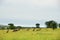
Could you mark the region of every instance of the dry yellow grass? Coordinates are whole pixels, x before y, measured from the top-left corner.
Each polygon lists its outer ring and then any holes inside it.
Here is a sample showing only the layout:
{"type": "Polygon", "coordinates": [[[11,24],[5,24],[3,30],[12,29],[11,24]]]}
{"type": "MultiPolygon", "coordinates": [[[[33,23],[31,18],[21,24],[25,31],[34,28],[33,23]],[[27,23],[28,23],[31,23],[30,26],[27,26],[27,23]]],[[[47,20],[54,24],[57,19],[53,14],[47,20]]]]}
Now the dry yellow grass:
{"type": "Polygon", "coordinates": [[[20,31],[12,32],[12,30],[10,30],[7,34],[6,31],[8,30],[0,30],[0,40],[60,40],[60,29],[53,30],[49,28],[50,29],[44,28],[46,29],[42,29],[38,31],[36,31],[37,30],[39,29],[36,29],[35,31],[31,31],[34,29],[30,29],[28,32],[27,29],[22,29],[24,30],[21,29],[20,31]]]}

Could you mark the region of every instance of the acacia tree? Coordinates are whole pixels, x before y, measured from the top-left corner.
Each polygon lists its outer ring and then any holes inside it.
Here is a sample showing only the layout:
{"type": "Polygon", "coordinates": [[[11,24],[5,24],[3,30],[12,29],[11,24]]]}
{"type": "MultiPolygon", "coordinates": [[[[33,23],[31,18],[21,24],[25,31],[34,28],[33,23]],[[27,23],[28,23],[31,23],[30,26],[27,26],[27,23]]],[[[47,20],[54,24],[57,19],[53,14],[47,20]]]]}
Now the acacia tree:
{"type": "Polygon", "coordinates": [[[36,23],[36,28],[41,28],[39,26],[41,25],[38,23],[36,23]]]}
{"type": "Polygon", "coordinates": [[[9,23],[8,26],[9,24],[9,29],[15,29],[15,27],[13,23],[9,23]]]}
{"type": "Polygon", "coordinates": [[[57,27],[57,22],[54,21],[53,20],[49,21],[45,22],[45,23],[47,27],[47,28],[51,28],[56,29],[57,27]]]}

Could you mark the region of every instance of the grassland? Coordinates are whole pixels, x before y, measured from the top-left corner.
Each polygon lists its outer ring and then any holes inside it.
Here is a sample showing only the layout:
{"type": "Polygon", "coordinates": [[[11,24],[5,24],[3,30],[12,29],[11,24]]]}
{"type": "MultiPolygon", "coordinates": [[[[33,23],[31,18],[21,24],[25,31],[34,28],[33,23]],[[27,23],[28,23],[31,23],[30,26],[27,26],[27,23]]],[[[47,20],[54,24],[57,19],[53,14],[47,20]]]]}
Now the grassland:
{"type": "Polygon", "coordinates": [[[44,28],[38,31],[36,31],[37,29],[35,31],[31,31],[34,29],[30,29],[28,32],[27,29],[21,29],[20,31],[12,32],[12,30],[10,30],[7,34],[6,31],[8,30],[0,30],[0,40],[60,40],[60,29],[56,29],[54,30],[45,28],[44,30],[44,28]]]}

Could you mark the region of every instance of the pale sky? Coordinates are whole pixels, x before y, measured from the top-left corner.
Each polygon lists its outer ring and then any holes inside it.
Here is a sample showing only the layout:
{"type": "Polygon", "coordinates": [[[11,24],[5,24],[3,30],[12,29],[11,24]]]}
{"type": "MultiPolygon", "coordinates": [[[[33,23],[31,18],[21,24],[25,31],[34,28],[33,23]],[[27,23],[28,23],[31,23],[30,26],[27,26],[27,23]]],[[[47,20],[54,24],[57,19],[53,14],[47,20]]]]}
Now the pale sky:
{"type": "Polygon", "coordinates": [[[45,26],[45,24],[44,23],[49,20],[54,20],[58,22],[59,24],[60,22],[60,3],[59,5],[60,1],[58,0],[0,0],[0,24],[4,24],[13,23],[16,25],[20,25],[29,26],[35,26],[36,23],[40,23],[42,25],[40,26],[45,26]]]}

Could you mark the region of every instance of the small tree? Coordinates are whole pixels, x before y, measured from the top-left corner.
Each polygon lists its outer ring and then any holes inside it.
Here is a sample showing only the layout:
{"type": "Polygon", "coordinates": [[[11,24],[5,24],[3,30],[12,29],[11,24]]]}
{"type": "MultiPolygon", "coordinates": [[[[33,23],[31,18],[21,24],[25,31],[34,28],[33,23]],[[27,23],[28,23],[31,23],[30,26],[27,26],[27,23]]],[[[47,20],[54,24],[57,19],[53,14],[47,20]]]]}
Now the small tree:
{"type": "Polygon", "coordinates": [[[36,23],[36,28],[41,28],[39,26],[41,25],[38,23],[36,23]]]}
{"type": "Polygon", "coordinates": [[[60,25],[59,23],[59,27],[60,29],[60,25]]]}
{"type": "Polygon", "coordinates": [[[57,27],[57,22],[54,21],[53,20],[49,21],[45,22],[45,23],[47,27],[47,28],[51,28],[56,29],[57,27]]]}
{"type": "Polygon", "coordinates": [[[9,29],[15,29],[15,27],[13,23],[9,23],[8,26],[9,24],[9,29]]]}

